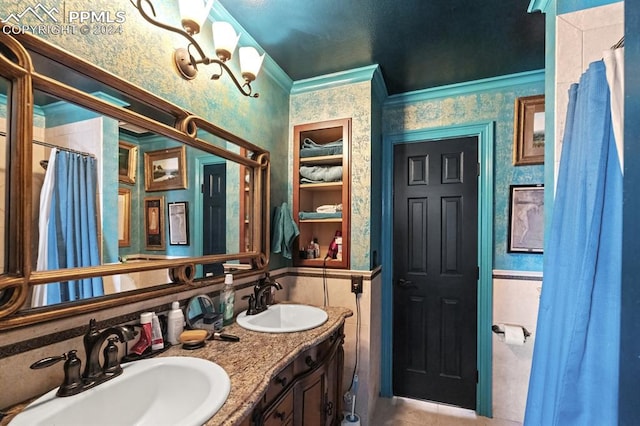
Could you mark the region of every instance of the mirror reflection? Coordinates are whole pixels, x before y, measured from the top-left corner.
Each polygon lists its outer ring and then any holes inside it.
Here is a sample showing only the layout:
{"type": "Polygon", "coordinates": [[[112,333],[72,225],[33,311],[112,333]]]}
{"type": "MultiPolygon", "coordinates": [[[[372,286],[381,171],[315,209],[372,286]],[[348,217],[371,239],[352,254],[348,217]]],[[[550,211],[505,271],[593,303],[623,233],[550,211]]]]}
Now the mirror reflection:
{"type": "MultiPolygon", "coordinates": [[[[32,266],[38,271],[200,256],[214,254],[249,252],[252,185],[249,173],[241,165],[73,104],[36,91],[33,124],[33,211],[32,266]]],[[[166,284],[172,281],[167,268],[35,286],[25,307],[39,307],[166,284]]],[[[251,265],[239,259],[233,262],[197,265],[195,278],[215,276],[236,269],[247,269],[251,265]]],[[[251,155],[213,135],[198,133],[200,139],[244,155],[251,155]]],[[[112,102],[119,102],[110,96],[96,93],[112,102]]]]}
{"type": "Polygon", "coordinates": [[[185,321],[188,329],[203,329],[212,330],[216,327],[215,324],[217,318],[220,329],[222,326],[222,319],[220,315],[216,315],[216,311],[213,300],[208,295],[198,295],[191,298],[185,309],[185,321]]]}

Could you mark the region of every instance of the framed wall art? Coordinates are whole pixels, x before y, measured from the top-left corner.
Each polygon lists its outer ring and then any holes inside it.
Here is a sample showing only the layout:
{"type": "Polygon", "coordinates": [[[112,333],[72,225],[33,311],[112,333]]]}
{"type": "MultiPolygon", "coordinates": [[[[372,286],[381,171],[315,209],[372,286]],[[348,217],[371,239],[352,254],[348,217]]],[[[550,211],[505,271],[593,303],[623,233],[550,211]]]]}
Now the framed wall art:
{"type": "Polygon", "coordinates": [[[188,202],[184,201],[182,202],[176,202],[168,203],[169,233],[169,241],[170,245],[189,245],[189,237],[188,202]]]}
{"type": "Polygon", "coordinates": [[[186,148],[183,146],[179,147],[146,152],[144,152],[145,174],[145,191],[158,191],[178,189],[187,189],[186,158],[186,148]]]}
{"type": "Polygon", "coordinates": [[[134,144],[123,141],[119,141],[118,162],[118,173],[119,181],[128,184],[135,184],[137,164],[137,155],[138,147],[134,144]]]}
{"type": "Polygon", "coordinates": [[[145,248],[148,250],[165,250],[164,203],[164,197],[148,197],[144,199],[144,219],[145,241],[145,248]]]}
{"type": "Polygon", "coordinates": [[[130,224],[131,208],[131,190],[126,188],[118,188],[118,247],[126,247],[130,246],[130,232],[131,228],[130,224]]]}
{"type": "Polygon", "coordinates": [[[514,147],[513,164],[517,166],[544,164],[545,130],[544,95],[537,95],[535,96],[523,97],[517,98],[515,102],[514,127],[514,147]]]}
{"type": "Polygon", "coordinates": [[[510,185],[510,192],[509,225],[508,232],[508,252],[513,253],[543,253],[544,237],[544,187],[541,183],[534,185],[510,185]]]}

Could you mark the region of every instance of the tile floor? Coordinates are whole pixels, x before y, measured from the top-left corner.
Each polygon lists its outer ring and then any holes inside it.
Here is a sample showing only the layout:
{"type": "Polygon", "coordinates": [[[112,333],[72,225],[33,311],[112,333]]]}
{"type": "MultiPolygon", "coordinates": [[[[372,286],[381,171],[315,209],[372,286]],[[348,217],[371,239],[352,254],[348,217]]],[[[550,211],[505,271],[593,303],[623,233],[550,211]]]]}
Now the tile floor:
{"type": "Polygon", "coordinates": [[[520,422],[478,416],[474,411],[430,402],[420,401],[398,397],[391,398],[378,398],[371,426],[476,426],[522,426],[520,422]]]}

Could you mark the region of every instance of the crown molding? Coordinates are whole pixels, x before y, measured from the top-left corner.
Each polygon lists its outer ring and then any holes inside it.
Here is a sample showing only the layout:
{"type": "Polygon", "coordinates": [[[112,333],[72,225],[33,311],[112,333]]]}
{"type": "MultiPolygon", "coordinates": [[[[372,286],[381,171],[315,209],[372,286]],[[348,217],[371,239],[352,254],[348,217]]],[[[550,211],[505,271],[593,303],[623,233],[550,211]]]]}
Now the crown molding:
{"type": "Polygon", "coordinates": [[[545,79],[545,70],[538,70],[484,79],[431,88],[389,96],[385,103],[385,107],[390,107],[417,103],[435,99],[453,97],[473,93],[501,90],[510,87],[535,83],[544,83],[545,79]]]}

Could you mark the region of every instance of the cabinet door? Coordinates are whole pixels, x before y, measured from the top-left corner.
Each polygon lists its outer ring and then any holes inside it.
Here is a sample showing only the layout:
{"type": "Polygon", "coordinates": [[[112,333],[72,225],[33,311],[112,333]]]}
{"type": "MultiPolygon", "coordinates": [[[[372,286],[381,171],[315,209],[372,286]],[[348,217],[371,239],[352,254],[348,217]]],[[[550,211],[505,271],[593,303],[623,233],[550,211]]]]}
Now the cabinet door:
{"type": "Polygon", "coordinates": [[[309,425],[324,425],[326,420],[325,409],[324,411],[327,378],[326,369],[321,367],[299,382],[295,394],[295,409],[294,416],[296,420],[296,424],[309,425]]]}
{"type": "Polygon", "coordinates": [[[344,354],[345,353],[341,345],[332,358],[328,361],[326,377],[326,389],[324,406],[325,416],[326,414],[325,421],[323,424],[328,426],[338,424],[340,420],[341,405],[342,397],[341,393],[342,385],[342,377],[344,354]]]}

